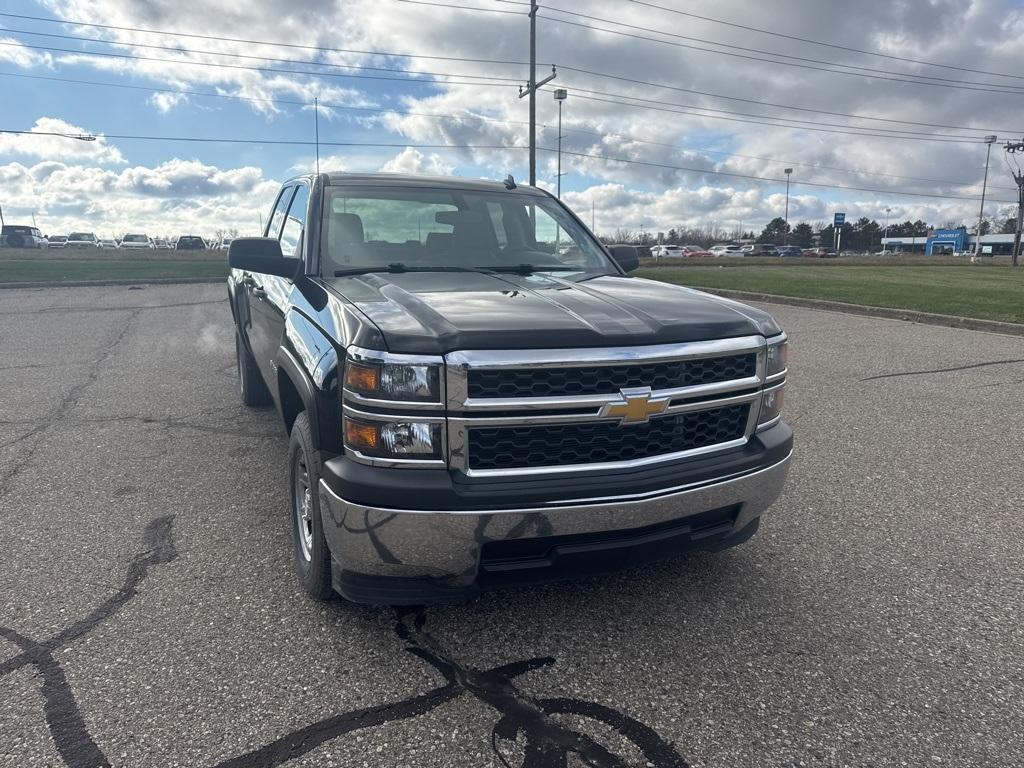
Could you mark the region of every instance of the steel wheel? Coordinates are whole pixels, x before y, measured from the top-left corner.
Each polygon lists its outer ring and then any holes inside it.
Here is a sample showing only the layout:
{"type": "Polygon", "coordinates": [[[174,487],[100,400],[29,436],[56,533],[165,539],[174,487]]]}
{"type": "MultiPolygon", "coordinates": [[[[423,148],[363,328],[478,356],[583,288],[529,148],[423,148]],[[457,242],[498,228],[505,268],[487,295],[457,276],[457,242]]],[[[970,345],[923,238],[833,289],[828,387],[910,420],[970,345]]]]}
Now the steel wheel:
{"type": "Polygon", "coordinates": [[[293,507],[296,518],[296,526],[301,555],[306,562],[311,562],[312,555],[314,531],[313,526],[313,504],[308,471],[304,454],[300,452],[295,455],[295,475],[293,497],[293,507]]]}

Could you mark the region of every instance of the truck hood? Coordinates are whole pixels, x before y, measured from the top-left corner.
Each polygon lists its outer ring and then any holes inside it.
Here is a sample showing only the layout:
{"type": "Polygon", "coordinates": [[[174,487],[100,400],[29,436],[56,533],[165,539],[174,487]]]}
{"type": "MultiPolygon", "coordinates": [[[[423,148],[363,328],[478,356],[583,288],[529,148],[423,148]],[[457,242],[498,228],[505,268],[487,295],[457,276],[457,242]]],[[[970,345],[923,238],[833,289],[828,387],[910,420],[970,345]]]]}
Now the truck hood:
{"type": "Polygon", "coordinates": [[[552,275],[497,275],[485,273],[405,273],[353,276],[327,280],[327,285],[354,305],[380,332],[389,351],[414,354],[442,354],[459,349],[507,349],[623,346],[687,342],[758,334],[771,336],[781,331],[768,313],[728,300],[683,287],[649,280],[619,276],[600,276],[577,283],[552,275]]]}

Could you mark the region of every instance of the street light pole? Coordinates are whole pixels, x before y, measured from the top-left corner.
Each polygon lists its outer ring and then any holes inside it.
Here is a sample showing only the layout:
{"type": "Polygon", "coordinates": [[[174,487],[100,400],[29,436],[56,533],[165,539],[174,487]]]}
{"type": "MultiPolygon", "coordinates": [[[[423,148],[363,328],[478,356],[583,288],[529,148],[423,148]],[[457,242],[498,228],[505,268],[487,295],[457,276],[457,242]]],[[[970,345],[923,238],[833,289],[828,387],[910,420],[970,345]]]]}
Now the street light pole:
{"type": "Polygon", "coordinates": [[[979,212],[979,216],[975,247],[974,252],[976,256],[981,254],[981,244],[983,217],[989,167],[989,163],[991,148],[992,144],[996,142],[998,138],[996,135],[989,135],[984,138],[986,145],[986,161],[983,182],[983,187],[979,212]]]}
{"type": "Polygon", "coordinates": [[[793,169],[791,168],[785,168],[784,172],[786,176],[786,193],[785,218],[784,245],[788,245],[789,226],[788,222],[789,194],[790,184],[790,179],[793,169]]]}
{"type": "Polygon", "coordinates": [[[883,239],[882,250],[884,254],[887,245],[887,236],[889,225],[889,219],[891,210],[890,206],[885,208],[886,217],[886,221],[884,230],[883,235],[883,239]]]}
{"type": "Polygon", "coordinates": [[[561,168],[562,123],[562,106],[567,97],[567,91],[564,89],[554,89],[554,98],[558,103],[559,112],[558,113],[558,128],[557,151],[557,188],[556,197],[560,199],[562,173],[561,168]]]}

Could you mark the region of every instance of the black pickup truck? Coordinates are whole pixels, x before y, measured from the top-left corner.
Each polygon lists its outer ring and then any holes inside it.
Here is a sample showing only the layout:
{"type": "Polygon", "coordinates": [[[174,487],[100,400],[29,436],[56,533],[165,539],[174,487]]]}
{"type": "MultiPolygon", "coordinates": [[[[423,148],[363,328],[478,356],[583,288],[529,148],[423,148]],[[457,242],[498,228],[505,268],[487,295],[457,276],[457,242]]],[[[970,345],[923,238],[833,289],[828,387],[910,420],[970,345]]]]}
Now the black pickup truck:
{"type": "Polygon", "coordinates": [[[786,374],[787,336],[763,311],[692,290],[628,276],[639,265],[633,247],[603,245],[569,209],[541,189],[502,182],[386,175],[322,174],[293,179],[282,186],[262,238],[239,238],[230,243],[228,293],[234,318],[241,397],[247,405],[274,404],[290,437],[288,468],[296,570],[306,592],[324,600],[335,590],[356,602],[399,604],[469,598],[483,589],[607,571],[689,550],[718,550],[746,541],[757,531],[761,515],[782,491],[792,450],[792,431],[780,418],[786,374]]]}

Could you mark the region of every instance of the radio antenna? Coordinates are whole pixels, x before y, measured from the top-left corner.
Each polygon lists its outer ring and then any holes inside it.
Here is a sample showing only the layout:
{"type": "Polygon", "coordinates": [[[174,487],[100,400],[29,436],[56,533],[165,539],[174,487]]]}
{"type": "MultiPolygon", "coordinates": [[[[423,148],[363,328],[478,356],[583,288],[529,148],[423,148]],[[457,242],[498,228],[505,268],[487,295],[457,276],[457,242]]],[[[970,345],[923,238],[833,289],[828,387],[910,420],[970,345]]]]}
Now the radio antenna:
{"type": "Polygon", "coordinates": [[[319,155],[319,142],[318,119],[319,108],[318,107],[318,97],[315,97],[314,101],[315,121],[315,132],[316,154],[316,171],[318,176],[320,174],[319,155]]]}

